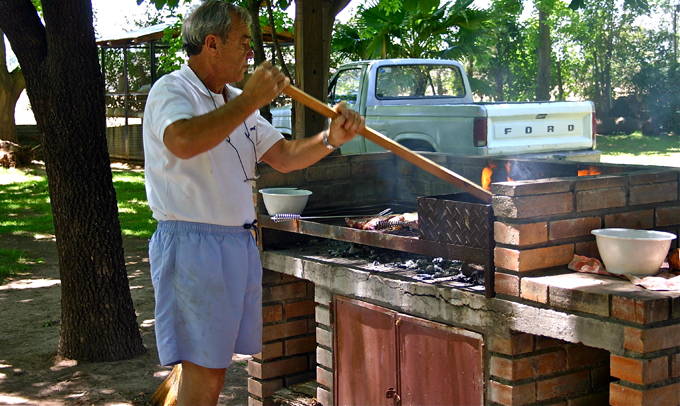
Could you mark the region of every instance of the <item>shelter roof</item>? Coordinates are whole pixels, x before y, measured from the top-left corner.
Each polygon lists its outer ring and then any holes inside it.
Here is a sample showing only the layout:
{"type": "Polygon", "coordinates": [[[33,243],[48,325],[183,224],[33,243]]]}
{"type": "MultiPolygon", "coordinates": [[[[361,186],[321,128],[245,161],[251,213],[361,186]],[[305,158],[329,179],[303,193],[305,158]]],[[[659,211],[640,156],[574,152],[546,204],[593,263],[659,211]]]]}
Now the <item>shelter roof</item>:
{"type": "MultiPolygon", "coordinates": [[[[108,46],[113,47],[117,46],[134,45],[161,40],[165,35],[165,29],[172,27],[172,24],[168,23],[162,23],[137,30],[97,39],[96,43],[100,46],[108,46]]],[[[179,32],[174,32],[173,37],[179,36],[179,32]]]]}

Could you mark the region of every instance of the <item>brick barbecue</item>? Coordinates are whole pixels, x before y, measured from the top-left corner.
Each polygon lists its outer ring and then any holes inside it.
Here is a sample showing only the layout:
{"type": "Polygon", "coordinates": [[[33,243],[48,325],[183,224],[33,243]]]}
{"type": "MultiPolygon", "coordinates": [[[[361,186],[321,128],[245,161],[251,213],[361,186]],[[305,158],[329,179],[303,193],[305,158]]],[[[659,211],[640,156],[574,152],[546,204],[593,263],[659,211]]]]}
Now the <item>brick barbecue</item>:
{"type": "MultiPolygon", "coordinates": [[[[250,405],[271,405],[275,391],[309,380],[317,380],[316,399],[325,406],[350,403],[399,405],[418,404],[555,405],[680,405],[680,294],[648,291],[620,278],[578,273],[566,269],[575,254],[598,258],[592,229],[618,227],[668,231],[678,235],[680,228],[680,171],[672,168],[592,164],[588,166],[571,162],[490,159],[427,154],[430,159],[479,184],[489,182],[494,197],[491,205],[480,204],[483,216],[470,216],[466,210],[453,227],[437,217],[431,224],[438,229],[429,235],[394,235],[347,229],[341,222],[305,220],[278,224],[268,219],[260,194],[254,194],[260,215],[262,255],[265,271],[263,284],[264,350],[249,363],[250,405]],[[426,283],[392,271],[378,270],[367,260],[335,257],[313,247],[316,242],[335,240],[461,260],[485,271],[485,287],[464,289],[449,281],[426,283]],[[377,369],[371,354],[376,351],[397,354],[390,368],[377,369]],[[470,243],[466,236],[474,232],[456,229],[460,226],[481,230],[481,243],[470,243]],[[428,387],[438,379],[454,379],[454,384],[428,387]],[[419,351],[419,345],[426,341],[440,350],[419,351]],[[386,347],[385,338],[395,336],[394,344],[386,347]],[[379,337],[380,346],[371,345],[371,337],[379,337]]],[[[305,170],[281,174],[264,167],[256,188],[293,186],[314,191],[303,214],[373,213],[379,208],[421,212],[424,198],[457,212],[460,191],[389,153],[330,157],[305,170]]]]}

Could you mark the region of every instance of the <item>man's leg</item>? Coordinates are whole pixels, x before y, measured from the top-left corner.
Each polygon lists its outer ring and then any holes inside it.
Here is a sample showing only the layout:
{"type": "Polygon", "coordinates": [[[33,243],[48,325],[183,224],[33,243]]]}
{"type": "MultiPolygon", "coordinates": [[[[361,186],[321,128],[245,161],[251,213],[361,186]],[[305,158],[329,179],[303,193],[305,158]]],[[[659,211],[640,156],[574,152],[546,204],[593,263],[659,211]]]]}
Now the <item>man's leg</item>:
{"type": "Polygon", "coordinates": [[[182,361],[182,371],[177,402],[177,406],[195,406],[204,405],[208,406],[217,404],[219,396],[223,387],[226,369],[215,369],[202,367],[189,361],[182,361]]]}

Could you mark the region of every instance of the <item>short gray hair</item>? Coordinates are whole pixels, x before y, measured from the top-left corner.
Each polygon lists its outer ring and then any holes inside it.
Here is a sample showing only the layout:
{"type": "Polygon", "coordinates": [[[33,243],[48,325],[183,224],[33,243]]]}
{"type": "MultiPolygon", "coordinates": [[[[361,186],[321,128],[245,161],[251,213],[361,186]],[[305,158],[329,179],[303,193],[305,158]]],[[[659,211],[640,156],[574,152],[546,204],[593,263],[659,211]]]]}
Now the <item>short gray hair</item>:
{"type": "Polygon", "coordinates": [[[188,56],[198,55],[201,51],[206,37],[211,34],[219,36],[223,42],[226,40],[232,28],[232,14],[236,16],[242,21],[249,25],[251,24],[251,17],[247,10],[230,2],[217,0],[209,0],[204,2],[199,6],[184,20],[182,28],[182,49],[186,52],[188,56]]]}

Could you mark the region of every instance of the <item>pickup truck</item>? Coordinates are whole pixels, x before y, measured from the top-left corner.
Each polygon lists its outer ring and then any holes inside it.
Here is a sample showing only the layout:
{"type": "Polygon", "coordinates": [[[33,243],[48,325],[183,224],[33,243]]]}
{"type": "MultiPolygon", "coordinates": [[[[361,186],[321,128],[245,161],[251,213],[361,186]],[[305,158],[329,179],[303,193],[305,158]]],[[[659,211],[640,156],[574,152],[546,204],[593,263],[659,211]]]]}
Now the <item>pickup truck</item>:
{"type": "MultiPolygon", "coordinates": [[[[344,100],[349,107],[366,117],[368,126],[412,150],[467,155],[487,155],[526,158],[560,159],[589,162],[598,162],[601,154],[596,149],[594,103],[587,101],[532,102],[474,102],[468,79],[462,66],[458,61],[427,59],[389,59],[352,62],[342,65],[329,81],[328,103],[332,105],[344,100]]],[[[341,147],[342,154],[354,154],[379,152],[385,149],[359,136],[341,147]]],[[[292,135],[290,105],[272,109],[273,125],[286,136],[292,135]]]]}

